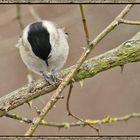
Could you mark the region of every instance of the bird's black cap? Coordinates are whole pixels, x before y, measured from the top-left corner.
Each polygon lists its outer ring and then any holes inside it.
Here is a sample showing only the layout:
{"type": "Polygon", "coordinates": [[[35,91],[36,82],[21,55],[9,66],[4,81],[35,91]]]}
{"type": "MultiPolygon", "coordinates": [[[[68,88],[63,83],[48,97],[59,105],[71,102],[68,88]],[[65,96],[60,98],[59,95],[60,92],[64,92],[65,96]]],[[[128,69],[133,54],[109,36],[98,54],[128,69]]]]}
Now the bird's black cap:
{"type": "Polygon", "coordinates": [[[50,35],[47,29],[43,27],[43,26],[41,21],[37,21],[39,22],[32,23],[29,28],[28,35],[28,40],[32,48],[32,50],[36,56],[37,56],[46,62],[47,66],[48,64],[48,60],[47,62],[50,53],[51,51],[50,36],[50,35]]]}

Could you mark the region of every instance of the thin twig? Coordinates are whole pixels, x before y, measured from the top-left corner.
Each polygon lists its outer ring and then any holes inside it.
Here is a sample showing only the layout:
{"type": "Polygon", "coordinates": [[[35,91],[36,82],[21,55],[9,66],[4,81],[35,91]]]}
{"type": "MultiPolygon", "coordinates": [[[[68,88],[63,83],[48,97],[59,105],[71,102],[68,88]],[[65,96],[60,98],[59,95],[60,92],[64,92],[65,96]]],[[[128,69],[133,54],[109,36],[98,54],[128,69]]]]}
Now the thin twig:
{"type": "MultiPolygon", "coordinates": [[[[84,120],[84,122],[80,121],[74,122],[69,122],[71,123],[67,122],[59,123],[55,122],[41,121],[39,125],[46,126],[61,128],[68,128],[72,127],[85,126],[86,124],[85,122],[89,123],[91,125],[97,125],[114,123],[128,121],[131,119],[138,118],[140,118],[140,112],[136,113],[134,113],[125,115],[120,117],[114,117],[108,116],[102,119],[95,120],[89,119],[84,120]]],[[[21,117],[15,114],[8,114],[10,113],[6,114],[6,117],[16,120],[20,120],[18,121],[23,122],[27,124],[33,124],[33,121],[30,119],[21,117]]]]}
{"type": "Polygon", "coordinates": [[[83,24],[86,38],[87,44],[88,46],[90,42],[89,33],[88,29],[85,15],[84,11],[84,7],[81,3],[80,6],[80,10],[83,24]]]}
{"type": "Polygon", "coordinates": [[[124,24],[133,25],[140,25],[140,21],[134,21],[122,19],[119,21],[124,24]]]}
{"type": "Polygon", "coordinates": [[[15,114],[10,114],[8,113],[4,116],[17,120],[21,121],[19,122],[29,123],[27,124],[32,123],[32,120],[25,118],[19,116],[15,114]]]}
{"type": "Polygon", "coordinates": [[[70,106],[69,100],[70,102],[71,92],[73,88],[73,83],[70,83],[70,86],[68,95],[66,103],[66,107],[68,112],[68,116],[69,115],[78,120],[84,123],[86,124],[84,125],[87,125],[93,129],[97,131],[97,132],[99,136],[99,129],[93,126],[89,123],[80,118],[71,112],[70,108],[69,104],[70,106]]]}
{"type": "Polygon", "coordinates": [[[70,85],[69,90],[66,103],[66,108],[69,116],[70,115],[72,114],[69,107],[69,102],[71,94],[72,88],[73,88],[73,84],[71,82],[70,85]]]}
{"type": "Polygon", "coordinates": [[[17,13],[16,18],[17,19],[21,30],[23,30],[24,26],[22,22],[21,13],[21,9],[20,4],[17,4],[16,7],[16,15],[17,13]]]}
{"type": "Polygon", "coordinates": [[[91,42],[89,47],[87,47],[85,51],[82,54],[79,60],[77,61],[76,66],[75,68],[71,70],[69,74],[65,77],[59,86],[56,91],[52,96],[48,102],[42,110],[40,114],[40,115],[35,118],[35,123],[31,125],[27,131],[26,131],[25,135],[28,136],[32,136],[35,131],[39,125],[41,121],[46,115],[53,106],[59,99],[59,97],[66,86],[71,80],[78,70],[83,63],[91,52],[93,48],[95,48],[100,41],[110,32],[118,25],[119,25],[120,21],[119,20],[123,18],[130,10],[133,6],[132,4],[128,5],[127,5],[121,13],[116,17],[114,21],[110,24],[91,42]]]}
{"type": "Polygon", "coordinates": [[[40,17],[36,12],[33,6],[30,5],[28,8],[31,14],[34,18],[36,20],[40,20],[41,18],[40,17]]]}
{"type": "MultiPolygon", "coordinates": [[[[69,115],[75,118],[76,119],[81,120],[79,121],[83,122],[88,125],[92,128],[97,131],[98,135],[99,133],[99,129],[96,128],[88,123],[87,123],[82,119],[77,116],[71,112],[69,105],[69,102],[71,94],[73,87],[73,83],[70,83],[70,86],[68,95],[66,103],[66,107],[68,112],[68,116],[69,115]]],[[[88,29],[85,15],[84,7],[81,3],[79,6],[80,7],[80,11],[82,20],[85,33],[87,45],[89,46],[90,41],[89,37],[89,33],[88,29]]]]}

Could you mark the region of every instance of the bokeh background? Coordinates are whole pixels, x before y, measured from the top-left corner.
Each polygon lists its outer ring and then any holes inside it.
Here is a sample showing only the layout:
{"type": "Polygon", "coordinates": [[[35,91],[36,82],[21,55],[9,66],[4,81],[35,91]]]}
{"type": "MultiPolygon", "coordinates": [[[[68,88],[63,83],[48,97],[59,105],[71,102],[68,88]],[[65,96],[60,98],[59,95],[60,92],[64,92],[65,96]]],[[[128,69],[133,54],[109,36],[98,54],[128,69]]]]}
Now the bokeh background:
{"type": "MultiPolygon", "coordinates": [[[[98,74],[92,78],[85,80],[83,88],[81,88],[79,83],[75,83],[72,93],[70,104],[71,109],[75,114],[84,119],[102,119],[108,115],[113,116],[121,116],[135,112],[140,112],[140,92],[139,88],[140,84],[140,62],[125,65],[123,73],[121,73],[120,66],[98,74]]],[[[22,32],[18,22],[16,19],[16,5],[0,5],[0,96],[3,96],[21,87],[27,83],[27,70],[20,57],[18,50],[15,46],[19,37],[22,32]]],[[[43,19],[51,20],[64,27],[69,36],[70,51],[67,63],[65,64],[65,68],[76,63],[83,51],[82,47],[86,47],[86,42],[79,7],[77,4],[63,4],[55,5],[35,4],[37,5],[32,5],[38,15],[43,19]]],[[[94,4],[88,5],[84,5],[91,40],[99,34],[120,12],[126,5],[111,4],[107,5],[101,4],[94,4]]],[[[99,44],[93,51],[90,57],[93,57],[116,47],[126,40],[130,38],[140,30],[140,26],[120,25],[101,41],[99,44]]],[[[140,118],[132,119],[126,122],[121,122],[97,126],[100,130],[101,135],[140,135],[140,118]]],[[[34,135],[97,135],[96,131],[87,126],[85,127],[74,127],[67,129],[63,129],[58,130],[58,128],[39,126],[34,135]]],[[[68,91],[68,86],[64,91],[65,99],[59,101],[56,105],[56,107],[51,110],[46,117],[45,120],[52,122],[75,122],[76,120],[71,117],[67,116],[66,103],[66,99],[68,91]]],[[[0,135],[23,135],[29,127],[30,125],[22,123],[18,121],[3,117],[0,120],[0,135]]],[[[25,117],[32,119],[37,115],[35,109],[30,109],[27,104],[25,104],[10,112],[25,117]]],[[[30,5],[21,5],[21,15],[23,24],[26,25],[35,20],[29,10],[30,5]]],[[[125,18],[132,20],[140,20],[140,5],[135,5],[125,18]]],[[[41,109],[51,96],[52,94],[42,96],[43,102],[38,99],[33,100],[33,105],[41,109]]],[[[33,75],[36,79],[40,77],[33,75]]]]}

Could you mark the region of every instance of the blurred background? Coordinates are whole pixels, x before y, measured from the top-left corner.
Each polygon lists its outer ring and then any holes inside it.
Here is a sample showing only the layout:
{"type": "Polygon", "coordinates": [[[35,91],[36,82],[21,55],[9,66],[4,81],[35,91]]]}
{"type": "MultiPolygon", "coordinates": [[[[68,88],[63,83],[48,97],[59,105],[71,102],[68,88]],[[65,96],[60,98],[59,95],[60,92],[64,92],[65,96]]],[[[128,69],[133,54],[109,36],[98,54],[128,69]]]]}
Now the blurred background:
{"type": "MultiPolygon", "coordinates": [[[[71,110],[79,117],[85,119],[102,119],[108,115],[116,117],[122,116],[126,114],[130,114],[134,112],[140,112],[140,92],[139,88],[140,84],[140,65],[139,62],[130,64],[125,65],[123,73],[121,73],[120,66],[98,74],[92,78],[84,80],[84,85],[82,89],[79,83],[75,83],[72,93],[70,103],[71,110]]],[[[0,96],[3,96],[21,87],[27,83],[27,70],[20,57],[18,50],[15,46],[22,32],[16,17],[17,14],[16,5],[4,5],[0,5],[0,96]]],[[[76,63],[83,51],[82,47],[86,47],[86,41],[79,8],[79,5],[75,4],[62,4],[56,5],[48,4],[24,5],[20,4],[22,21],[25,26],[35,20],[33,16],[30,12],[29,7],[32,6],[41,19],[45,19],[54,21],[62,27],[65,27],[65,31],[70,35],[68,39],[70,47],[70,51],[69,56],[64,68],[68,67],[76,63]]],[[[91,40],[99,34],[121,11],[126,5],[108,4],[93,4],[89,5],[84,5],[91,40]]],[[[126,40],[129,39],[140,30],[140,26],[120,25],[106,37],[105,37],[93,51],[90,57],[93,57],[116,47],[126,40]]],[[[100,135],[136,135],[140,134],[140,118],[132,119],[126,122],[121,122],[97,126],[100,130],[100,135]]],[[[97,135],[96,131],[87,126],[85,127],[72,127],[68,129],[63,128],[61,129],[43,126],[39,126],[34,135],[97,135]]],[[[64,91],[65,98],[57,103],[55,108],[52,109],[45,118],[46,121],[51,122],[76,122],[77,120],[67,115],[66,104],[66,99],[68,91],[68,86],[64,91]]],[[[30,125],[8,118],[2,117],[0,120],[0,135],[22,135],[26,132],[30,125]]],[[[25,104],[10,112],[31,119],[37,115],[35,109],[30,109],[28,105],[25,104]]],[[[125,18],[131,20],[140,20],[140,5],[135,5],[125,18]]],[[[33,100],[33,106],[37,106],[41,110],[44,105],[50,98],[52,94],[42,96],[44,103],[37,99],[33,100]]],[[[34,75],[36,79],[40,77],[34,75]]]]}

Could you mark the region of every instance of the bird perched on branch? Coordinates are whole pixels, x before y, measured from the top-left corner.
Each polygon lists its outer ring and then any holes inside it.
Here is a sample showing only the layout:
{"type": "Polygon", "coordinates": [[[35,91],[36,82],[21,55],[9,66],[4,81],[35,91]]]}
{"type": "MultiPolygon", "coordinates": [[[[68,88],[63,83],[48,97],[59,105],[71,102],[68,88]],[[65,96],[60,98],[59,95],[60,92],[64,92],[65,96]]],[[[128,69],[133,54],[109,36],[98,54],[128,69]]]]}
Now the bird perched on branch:
{"type": "Polygon", "coordinates": [[[45,79],[49,82],[50,82],[50,78],[49,73],[51,76],[51,81],[53,81],[55,80],[57,71],[61,69],[66,61],[68,56],[69,50],[69,46],[67,40],[67,35],[64,31],[64,29],[59,27],[54,23],[50,21],[46,20],[38,20],[40,21],[36,21],[26,26],[23,31],[22,35],[18,42],[17,46],[19,49],[20,54],[23,61],[26,66],[32,71],[40,75],[43,75],[45,79]]]}

